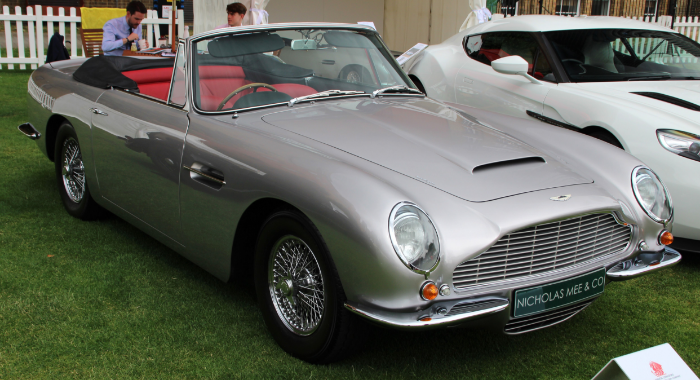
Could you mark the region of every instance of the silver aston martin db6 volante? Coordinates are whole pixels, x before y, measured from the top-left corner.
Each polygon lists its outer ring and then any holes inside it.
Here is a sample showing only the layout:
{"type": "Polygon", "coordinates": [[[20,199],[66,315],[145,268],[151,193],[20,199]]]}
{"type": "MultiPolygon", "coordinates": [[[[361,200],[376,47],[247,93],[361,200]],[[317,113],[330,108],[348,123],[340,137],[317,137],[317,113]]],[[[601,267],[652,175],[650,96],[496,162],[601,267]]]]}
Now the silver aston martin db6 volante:
{"type": "Polygon", "coordinates": [[[314,363],[338,360],[354,345],[365,320],[384,326],[414,330],[476,323],[510,334],[528,332],[566,320],[598,298],[610,280],[630,278],[677,263],[681,255],[668,248],[673,211],[669,194],[654,172],[619,148],[567,130],[433,101],[417,91],[373,29],[356,25],[332,24],[276,24],[213,31],[181,40],[175,60],[105,56],[47,64],[33,72],[28,84],[29,122],[18,127],[54,162],[59,193],[68,212],[79,219],[92,219],[103,208],[128,221],[222,280],[253,281],[263,317],[273,337],[288,353],[314,363]]]}

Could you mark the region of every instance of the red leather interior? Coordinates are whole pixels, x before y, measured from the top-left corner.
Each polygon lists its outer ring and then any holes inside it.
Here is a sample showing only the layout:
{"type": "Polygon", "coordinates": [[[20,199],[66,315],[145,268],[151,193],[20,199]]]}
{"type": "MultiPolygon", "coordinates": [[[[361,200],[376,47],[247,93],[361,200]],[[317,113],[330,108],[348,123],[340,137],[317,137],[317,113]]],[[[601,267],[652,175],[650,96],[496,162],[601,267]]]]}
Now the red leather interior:
{"type": "Polygon", "coordinates": [[[170,85],[173,68],[167,67],[165,68],[156,68],[122,72],[122,74],[128,77],[136,82],[139,88],[140,93],[158,98],[167,101],[167,98],[170,85]]]}
{"type": "MultiPolygon", "coordinates": [[[[199,74],[201,109],[206,110],[216,110],[220,102],[232,92],[240,87],[253,82],[246,80],[244,70],[239,66],[199,66],[199,74]]],[[[156,68],[121,72],[126,76],[134,80],[137,84],[141,93],[167,101],[173,68],[156,68]]],[[[318,92],[311,87],[305,85],[290,83],[270,84],[279,91],[287,94],[292,97],[303,96],[318,92]]],[[[239,98],[253,92],[253,89],[246,89],[229,100],[223,109],[231,108],[239,98]]],[[[257,88],[257,91],[271,91],[265,88],[257,88]]]]}
{"type": "MultiPolygon", "coordinates": [[[[204,110],[216,110],[221,101],[232,92],[242,86],[252,83],[251,81],[246,79],[243,69],[239,66],[199,66],[200,91],[201,107],[204,110]]],[[[316,93],[317,91],[311,87],[305,85],[289,83],[268,83],[279,91],[287,94],[292,97],[296,97],[316,93]]],[[[222,109],[232,108],[236,101],[243,96],[252,93],[254,89],[246,89],[229,100],[222,109]]],[[[271,91],[262,87],[255,91],[271,91]]]]}

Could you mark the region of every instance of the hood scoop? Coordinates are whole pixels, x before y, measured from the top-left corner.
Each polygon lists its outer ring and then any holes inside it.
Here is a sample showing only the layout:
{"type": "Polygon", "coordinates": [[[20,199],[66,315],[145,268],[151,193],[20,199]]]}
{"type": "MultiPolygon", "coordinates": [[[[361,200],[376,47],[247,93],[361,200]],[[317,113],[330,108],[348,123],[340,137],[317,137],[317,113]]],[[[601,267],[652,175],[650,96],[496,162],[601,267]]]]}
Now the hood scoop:
{"type": "Polygon", "coordinates": [[[630,92],[633,94],[639,95],[662,101],[678,106],[695,111],[700,111],[700,105],[695,104],[672,96],[660,93],[654,92],[630,92]]]}
{"type": "Polygon", "coordinates": [[[472,171],[473,174],[477,174],[481,172],[500,169],[512,168],[519,167],[527,165],[540,164],[546,163],[545,159],[541,157],[525,157],[521,158],[503,161],[489,163],[476,166],[472,171]]]}

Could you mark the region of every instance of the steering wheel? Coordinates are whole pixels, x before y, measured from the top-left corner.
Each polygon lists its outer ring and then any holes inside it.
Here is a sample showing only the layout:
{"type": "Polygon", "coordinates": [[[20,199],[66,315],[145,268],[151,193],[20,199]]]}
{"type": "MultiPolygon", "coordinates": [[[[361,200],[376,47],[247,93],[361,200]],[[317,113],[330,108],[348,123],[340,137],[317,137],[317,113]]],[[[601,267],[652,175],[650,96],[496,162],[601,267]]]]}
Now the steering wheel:
{"type": "Polygon", "coordinates": [[[264,83],[251,83],[246,85],[245,85],[238,88],[225,97],[222,101],[217,108],[217,111],[221,110],[226,103],[233,97],[239,93],[247,89],[252,88],[257,88],[262,87],[267,88],[275,92],[279,91],[271,85],[264,83]]]}
{"type": "Polygon", "coordinates": [[[584,71],[577,73],[577,75],[584,74],[587,72],[585,65],[585,63],[580,61],[581,60],[570,58],[566,59],[562,59],[561,62],[573,62],[579,65],[579,67],[584,71]]]}
{"type": "Polygon", "coordinates": [[[584,64],[586,63],[579,61],[581,60],[570,58],[566,59],[562,59],[561,62],[572,62],[580,64],[584,64]]]}

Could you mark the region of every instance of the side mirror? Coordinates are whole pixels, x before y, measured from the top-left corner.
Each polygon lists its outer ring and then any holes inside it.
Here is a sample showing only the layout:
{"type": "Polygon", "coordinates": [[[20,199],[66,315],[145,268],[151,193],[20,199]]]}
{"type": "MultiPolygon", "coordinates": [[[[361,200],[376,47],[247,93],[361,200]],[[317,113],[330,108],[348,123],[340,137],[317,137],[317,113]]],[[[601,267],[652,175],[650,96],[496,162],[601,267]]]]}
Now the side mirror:
{"type": "Polygon", "coordinates": [[[542,83],[528,74],[527,75],[528,67],[528,62],[519,56],[508,56],[492,61],[491,65],[494,70],[499,73],[509,75],[520,75],[525,77],[533,83],[538,84],[542,84],[542,83]]]}
{"type": "Polygon", "coordinates": [[[316,40],[306,39],[301,39],[299,40],[292,40],[291,43],[291,50],[316,50],[317,48],[317,42],[316,40]]]}

